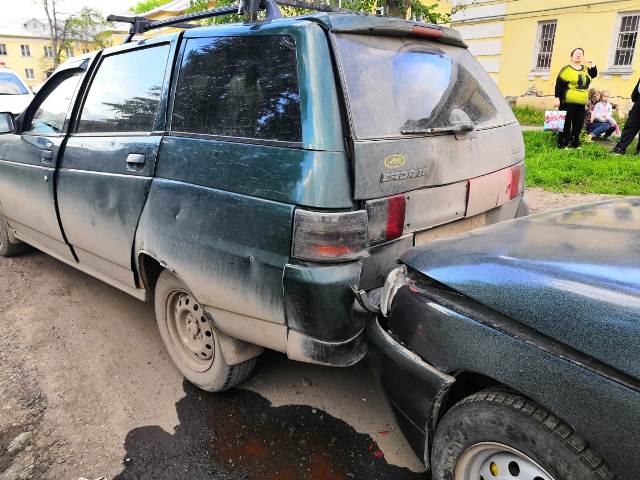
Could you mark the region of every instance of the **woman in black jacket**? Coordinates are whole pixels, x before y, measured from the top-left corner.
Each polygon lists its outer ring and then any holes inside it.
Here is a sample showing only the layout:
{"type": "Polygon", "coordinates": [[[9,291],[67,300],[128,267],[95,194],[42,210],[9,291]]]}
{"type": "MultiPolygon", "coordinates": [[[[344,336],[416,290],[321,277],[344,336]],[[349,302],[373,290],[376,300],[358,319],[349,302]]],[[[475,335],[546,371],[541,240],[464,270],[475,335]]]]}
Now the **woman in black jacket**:
{"type": "MultiPolygon", "coordinates": [[[[640,131],[640,79],[631,94],[631,98],[634,104],[625,123],[620,139],[611,152],[615,154],[625,154],[626,149],[640,131]]],[[[636,148],[635,155],[640,155],[640,141],[636,148]]]]}
{"type": "Polygon", "coordinates": [[[579,136],[584,124],[585,109],[588,99],[588,92],[591,81],[597,76],[597,68],[589,62],[590,67],[583,66],[584,54],[583,48],[576,48],[571,53],[571,62],[560,70],[556,82],[555,91],[556,101],[555,105],[559,106],[560,110],[566,111],[564,130],[558,134],[558,148],[564,148],[568,147],[579,148],[579,136]]]}

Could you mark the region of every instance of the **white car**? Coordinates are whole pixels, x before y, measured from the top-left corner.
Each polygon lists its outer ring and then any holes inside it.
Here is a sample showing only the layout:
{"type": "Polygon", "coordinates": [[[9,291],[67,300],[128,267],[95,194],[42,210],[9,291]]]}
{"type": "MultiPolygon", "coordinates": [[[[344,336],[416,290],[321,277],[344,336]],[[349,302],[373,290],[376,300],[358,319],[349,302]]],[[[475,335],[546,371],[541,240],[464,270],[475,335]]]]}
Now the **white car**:
{"type": "Polygon", "coordinates": [[[12,70],[5,68],[0,68],[0,112],[10,112],[13,114],[20,114],[28,105],[33,98],[33,94],[25,83],[12,70]]]}

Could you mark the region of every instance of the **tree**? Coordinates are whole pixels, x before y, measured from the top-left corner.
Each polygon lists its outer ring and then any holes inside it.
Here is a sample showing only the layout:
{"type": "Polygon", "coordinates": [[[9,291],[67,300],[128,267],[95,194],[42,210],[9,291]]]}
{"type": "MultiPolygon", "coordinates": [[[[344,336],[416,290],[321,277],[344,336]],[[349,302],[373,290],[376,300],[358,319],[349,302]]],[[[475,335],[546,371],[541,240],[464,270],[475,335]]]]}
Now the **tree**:
{"type": "Polygon", "coordinates": [[[80,42],[91,45],[95,48],[102,48],[109,45],[109,36],[106,30],[108,24],[100,12],[85,6],[78,12],[62,19],[59,14],[59,7],[62,0],[38,0],[42,5],[46,15],[53,52],[53,69],[57,68],[61,61],[62,54],[65,49],[72,47],[74,42],[80,42]]]}
{"type": "Polygon", "coordinates": [[[168,2],[172,0],[141,0],[133,6],[128,10],[137,15],[139,15],[154,9],[168,3],[168,2]]]}
{"type": "MultiPolygon", "coordinates": [[[[329,0],[325,2],[309,0],[282,0],[288,5],[279,5],[284,16],[291,16],[310,12],[304,5],[332,6],[358,12],[374,13],[378,8],[384,7],[388,15],[404,18],[410,17],[432,23],[441,24],[450,22],[450,13],[443,13],[438,10],[439,4],[435,3],[426,5],[419,0],[329,0]]],[[[199,11],[210,8],[210,0],[190,0],[190,11],[199,11]]],[[[234,15],[209,19],[204,23],[225,23],[241,21],[239,16],[234,15]]],[[[215,8],[237,4],[237,0],[219,0],[215,4],[215,8]]],[[[455,11],[464,7],[456,6],[455,11]]]]}

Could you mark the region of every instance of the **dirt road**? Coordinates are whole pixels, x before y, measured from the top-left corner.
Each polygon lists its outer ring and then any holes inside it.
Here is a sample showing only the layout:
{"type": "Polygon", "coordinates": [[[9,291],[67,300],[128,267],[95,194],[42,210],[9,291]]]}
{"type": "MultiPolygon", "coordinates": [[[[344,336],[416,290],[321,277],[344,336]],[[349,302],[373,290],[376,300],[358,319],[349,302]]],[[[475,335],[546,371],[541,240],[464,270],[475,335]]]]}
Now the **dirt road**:
{"type": "MultiPolygon", "coordinates": [[[[260,358],[255,375],[239,389],[222,394],[206,394],[185,383],[164,352],[156,327],[152,308],[35,250],[18,258],[0,259],[0,480],[105,478],[228,479],[419,479],[427,477],[401,435],[365,363],[349,369],[332,369],[291,362],[278,353],[266,353],[260,358]]],[[[534,191],[530,193],[532,211],[582,201],[585,197],[562,197],[534,191]]]]}

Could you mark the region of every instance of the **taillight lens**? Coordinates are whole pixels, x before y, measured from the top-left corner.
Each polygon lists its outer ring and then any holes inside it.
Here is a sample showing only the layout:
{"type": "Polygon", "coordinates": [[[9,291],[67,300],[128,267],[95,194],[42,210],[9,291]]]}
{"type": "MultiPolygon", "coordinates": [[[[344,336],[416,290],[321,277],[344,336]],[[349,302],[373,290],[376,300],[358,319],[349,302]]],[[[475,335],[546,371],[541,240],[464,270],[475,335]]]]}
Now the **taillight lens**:
{"type": "Polygon", "coordinates": [[[524,189],[524,182],[525,170],[524,163],[520,163],[511,167],[511,181],[509,189],[509,199],[513,199],[523,193],[524,189]]]}
{"type": "Polygon", "coordinates": [[[366,206],[369,222],[369,237],[373,245],[398,238],[403,235],[406,207],[406,200],[404,195],[398,195],[368,202],[366,206]]]}
{"type": "Polygon", "coordinates": [[[293,239],[292,256],[303,260],[337,262],[354,260],[368,256],[369,252],[369,246],[367,212],[363,210],[351,212],[333,213],[322,213],[298,209],[295,213],[293,239]]]}

